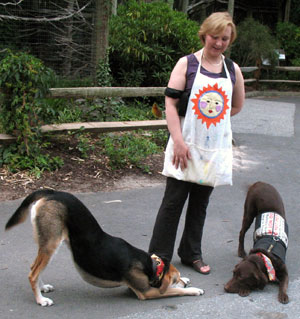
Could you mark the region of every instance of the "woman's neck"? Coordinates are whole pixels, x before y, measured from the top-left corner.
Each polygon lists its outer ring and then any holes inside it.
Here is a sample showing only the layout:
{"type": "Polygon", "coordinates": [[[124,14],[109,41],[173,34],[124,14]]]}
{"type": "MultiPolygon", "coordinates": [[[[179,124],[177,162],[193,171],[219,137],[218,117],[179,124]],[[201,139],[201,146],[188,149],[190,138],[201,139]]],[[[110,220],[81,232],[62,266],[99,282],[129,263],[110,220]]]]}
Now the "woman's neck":
{"type": "Polygon", "coordinates": [[[223,61],[222,60],[222,56],[221,54],[217,56],[213,56],[208,54],[204,49],[202,55],[202,60],[204,60],[209,64],[212,66],[217,66],[221,65],[223,61]]]}

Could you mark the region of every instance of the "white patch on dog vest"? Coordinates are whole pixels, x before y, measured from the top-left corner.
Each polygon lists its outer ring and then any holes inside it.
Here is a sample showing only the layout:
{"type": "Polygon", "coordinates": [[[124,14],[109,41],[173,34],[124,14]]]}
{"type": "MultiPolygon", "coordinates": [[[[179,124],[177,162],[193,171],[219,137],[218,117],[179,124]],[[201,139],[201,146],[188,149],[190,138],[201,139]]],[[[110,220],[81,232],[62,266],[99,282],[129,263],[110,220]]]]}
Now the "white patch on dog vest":
{"type": "Polygon", "coordinates": [[[261,213],[261,217],[260,226],[255,230],[254,235],[254,239],[255,241],[260,238],[264,236],[271,236],[276,237],[281,240],[285,245],[287,249],[288,245],[288,236],[285,230],[285,221],[283,217],[278,214],[273,212],[266,212],[262,214],[261,213]]]}

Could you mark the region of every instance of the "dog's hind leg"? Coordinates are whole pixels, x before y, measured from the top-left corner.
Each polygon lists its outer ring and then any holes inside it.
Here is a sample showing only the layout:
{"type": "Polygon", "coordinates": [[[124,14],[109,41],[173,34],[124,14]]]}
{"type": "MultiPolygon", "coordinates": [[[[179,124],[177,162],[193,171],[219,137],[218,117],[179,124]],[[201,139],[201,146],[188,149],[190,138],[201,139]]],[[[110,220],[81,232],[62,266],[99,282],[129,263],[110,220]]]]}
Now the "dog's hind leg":
{"type": "MultiPolygon", "coordinates": [[[[54,287],[52,285],[48,284],[44,284],[44,281],[43,283],[42,279],[40,274],[38,277],[38,282],[40,291],[46,293],[54,291],[54,287]]],[[[31,266],[31,270],[32,272],[34,265],[35,267],[35,264],[34,262],[31,266]]]]}
{"type": "Polygon", "coordinates": [[[36,299],[37,303],[43,306],[50,306],[54,303],[51,299],[43,297],[42,292],[49,292],[54,290],[53,286],[43,284],[43,283],[40,277],[41,273],[46,267],[54,253],[58,248],[63,240],[67,239],[67,236],[64,223],[65,213],[65,208],[62,204],[55,201],[46,201],[42,199],[35,204],[32,208],[31,213],[34,235],[39,248],[37,257],[31,267],[31,271],[29,275],[29,280],[36,299]]]}
{"type": "Polygon", "coordinates": [[[42,306],[51,306],[53,303],[52,299],[46,298],[41,294],[41,290],[39,284],[39,276],[40,274],[45,268],[49,262],[51,258],[51,254],[46,253],[39,249],[38,254],[31,268],[31,272],[30,272],[28,277],[34,294],[35,296],[36,302],[42,306]]]}
{"type": "Polygon", "coordinates": [[[41,292],[48,293],[54,291],[54,287],[52,285],[48,284],[44,284],[40,276],[39,279],[39,285],[41,292]]]}
{"type": "Polygon", "coordinates": [[[36,302],[42,306],[50,306],[54,303],[52,300],[43,296],[41,292],[49,292],[54,290],[53,286],[49,285],[45,285],[40,278],[40,275],[49,263],[52,256],[56,250],[59,246],[61,241],[57,240],[55,241],[49,242],[47,246],[42,248],[39,248],[37,257],[31,267],[31,271],[28,276],[33,292],[35,296],[36,302]]]}

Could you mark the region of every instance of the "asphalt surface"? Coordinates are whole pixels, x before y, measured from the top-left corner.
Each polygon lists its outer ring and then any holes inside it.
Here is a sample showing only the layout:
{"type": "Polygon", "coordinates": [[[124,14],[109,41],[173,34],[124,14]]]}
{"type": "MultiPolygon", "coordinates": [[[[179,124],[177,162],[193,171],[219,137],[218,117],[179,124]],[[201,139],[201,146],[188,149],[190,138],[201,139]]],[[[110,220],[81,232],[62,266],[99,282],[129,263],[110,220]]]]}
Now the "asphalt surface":
{"type": "MultiPolygon", "coordinates": [[[[29,219],[23,224],[4,233],[5,223],[18,206],[22,200],[0,202],[0,315],[1,319],[12,318],[108,318],[199,318],[206,319],[224,318],[295,319],[300,317],[300,275],[299,266],[300,244],[300,223],[299,219],[300,205],[299,181],[300,177],[300,97],[291,97],[260,98],[247,99],[243,111],[232,119],[235,144],[234,151],[234,169],[233,186],[218,187],[213,192],[208,210],[203,241],[204,260],[213,268],[209,276],[200,275],[189,268],[180,264],[178,256],[174,253],[173,264],[181,271],[182,275],[191,279],[192,286],[203,288],[206,294],[198,297],[182,297],[145,301],[140,301],[125,287],[106,289],[93,287],[84,282],[77,273],[73,265],[70,253],[64,244],[45,271],[43,278],[45,282],[54,285],[55,291],[48,296],[55,301],[53,306],[44,308],[35,304],[32,292],[27,278],[30,266],[36,254],[36,246],[32,238],[32,232],[29,219]],[[290,282],[288,292],[291,302],[284,306],[277,301],[278,285],[270,284],[262,291],[256,291],[244,298],[224,292],[224,284],[230,279],[233,267],[239,260],[237,253],[238,234],[240,229],[247,186],[259,180],[273,184],[282,195],[286,209],[290,235],[287,257],[287,266],[289,270],[290,282]]],[[[106,232],[125,239],[135,246],[147,250],[154,222],[164,191],[164,184],[153,187],[147,187],[125,191],[78,194],[79,198],[87,205],[106,232]]],[[[247,252],[252,246],[252,227],[246,235],[245,243],[247,252]]],[[[184,219],[182,218],[178,232],[179,241],[184,219]]]]}

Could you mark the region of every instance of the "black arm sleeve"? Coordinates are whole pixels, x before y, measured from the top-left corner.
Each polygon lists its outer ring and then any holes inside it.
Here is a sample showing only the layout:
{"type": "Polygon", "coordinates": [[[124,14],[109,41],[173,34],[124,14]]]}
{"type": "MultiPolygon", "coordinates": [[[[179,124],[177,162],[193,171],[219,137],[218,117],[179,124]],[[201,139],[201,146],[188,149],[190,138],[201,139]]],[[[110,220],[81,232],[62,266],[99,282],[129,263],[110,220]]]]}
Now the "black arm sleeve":
{"type": "Polygon", "coordinates": [[[165,90],[164,95],[175,99],[180,98],[184,92],[184,91],[179,90],[167,87],[165,90]]]}

